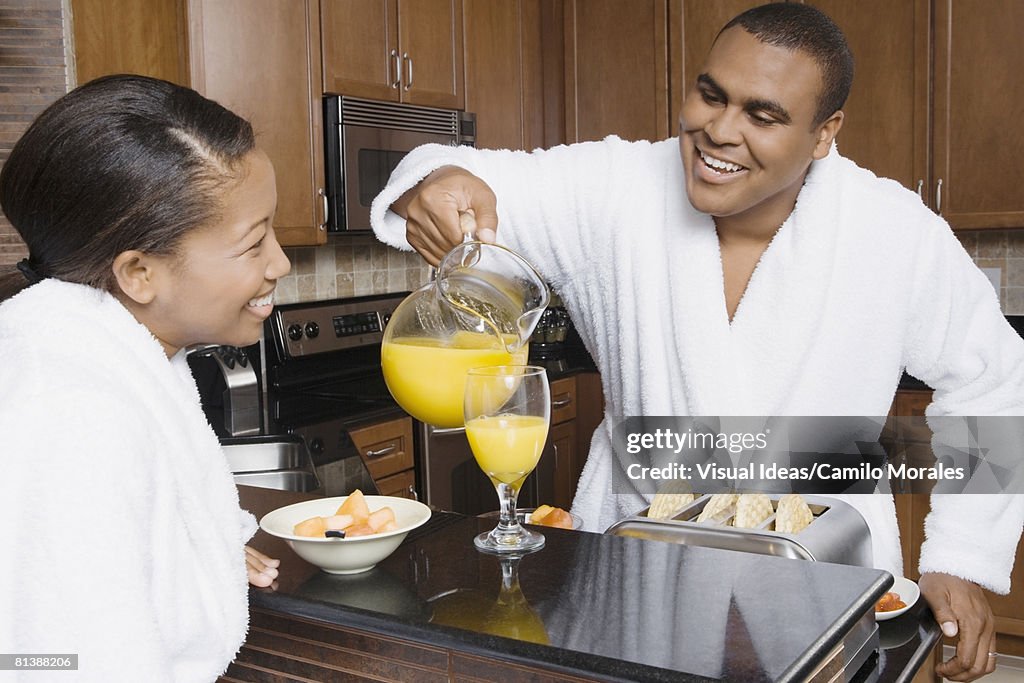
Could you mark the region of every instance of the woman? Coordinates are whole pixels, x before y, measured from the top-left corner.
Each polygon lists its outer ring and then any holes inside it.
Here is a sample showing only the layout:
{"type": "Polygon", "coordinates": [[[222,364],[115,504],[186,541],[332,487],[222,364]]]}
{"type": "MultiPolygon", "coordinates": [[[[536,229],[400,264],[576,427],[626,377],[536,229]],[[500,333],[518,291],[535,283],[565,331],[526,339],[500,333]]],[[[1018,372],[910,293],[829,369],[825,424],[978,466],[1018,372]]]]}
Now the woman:
{"type": "Polygon", "coordinates": [[[244,640],[248,618],[246,574],[253,585],[270,586],[279,563],[244,546],[256,528],[252,515],[239,509],[237,492],[215,435],[205,419],[185,357],[185,347],[198,343],[249,345],[259,339],[263,321],[271,314],[274,285],[291,267],[274,236],[275,180],[271,163],[256,147],[250,123],[187,88],[136,75],[100,78],[71,92],[44,111],[15,146],[0,174],[0,205],[31,253],[0,285],[0,293],[23,289],[0,305],[0,545],[7,553],[0,572],[0,653],[78,653],[81,680],[210,681],[225,670],[244,640]]]}

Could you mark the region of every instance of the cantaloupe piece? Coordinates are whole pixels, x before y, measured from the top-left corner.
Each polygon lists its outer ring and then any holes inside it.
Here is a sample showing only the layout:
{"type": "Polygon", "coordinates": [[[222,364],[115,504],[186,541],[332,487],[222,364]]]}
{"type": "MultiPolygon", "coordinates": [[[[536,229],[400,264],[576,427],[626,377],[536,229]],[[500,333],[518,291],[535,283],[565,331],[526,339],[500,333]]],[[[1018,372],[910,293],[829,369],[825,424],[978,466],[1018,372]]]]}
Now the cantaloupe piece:
{"type": "Polygon", "coordinates": [[[351,515],[356,523],[365,522],[368,518],[370,514],[368,507],[363,494],[358,488],[353,493],[349,495],[336,512],[336,515],[351,515]]]}
{"type": "Polygon", "coordinates": [[[395,516],[393,510],[389,507],[383,507],[369,515],[367,523],[378,533],[387,522],[395,522],[395,516]]]}
{"type": "Polygon", "coordinates": [[[534,519],[534,523],[545,526],[566,529],[572,529],[573,525],[573,521],[571,515],[567,512],[559,508],[552,508],[549,513],[539,520],[534,519]]]}
{"type": "Polygon", "coordinates": [[[345,530],[346,538],[351,538],[369,535],[376,533],[372,527],[367,523],[363,522],[359,522],[354,524],[345,530]]]}
{"type": "Polygon", "coordinates": [[[318,537],[323,538],[327,528],[324,517],[316,516],[303,521],[295,525],[293,531],[294,535],[309,537],[318,537]]]}
{"type": "Polygon", "coordinates": [[[530,522],[536,524],[550,513],[554,508],[548,505],[542,505],[537,507],[530,516],[530,522]]]}
{"type": "Polygon", "coordinates": [[[356,522],[352,515],[348,514],[337,514],[332,516],[324,518],[327,530],[344,530],[356,522]]]}
{"type": "Polygon", "coordinates": [[[385,523],[381,527],[378,531],[378,533],[382,533],[397,530],[398,526],[396,522],[392,520],[385,523]]]}

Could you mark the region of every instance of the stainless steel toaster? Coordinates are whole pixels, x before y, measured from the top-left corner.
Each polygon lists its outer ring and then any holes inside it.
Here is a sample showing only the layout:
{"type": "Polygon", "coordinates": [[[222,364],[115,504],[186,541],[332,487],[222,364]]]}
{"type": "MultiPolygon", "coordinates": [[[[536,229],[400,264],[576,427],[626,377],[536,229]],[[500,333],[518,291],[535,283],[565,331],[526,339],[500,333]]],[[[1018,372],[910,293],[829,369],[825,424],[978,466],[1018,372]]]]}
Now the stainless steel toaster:
{"type": "Polygon", "coordinates": [[[837,499],[814,496],[803,496],[814,516],[810,524],[796,535],[774,531],[775,512],[781,494],[766,494],[772,500],[773,514],[755,528],[747,529],[730,526],[731,515],[699,523],[695,521],[710,499],[711,495],[703,495],[665,519],[648,518],[646,509],[611,526],[605,533],[689,545],[867,567],[873,567],[870,531],[863,517],[850,505],[837,499]]]}

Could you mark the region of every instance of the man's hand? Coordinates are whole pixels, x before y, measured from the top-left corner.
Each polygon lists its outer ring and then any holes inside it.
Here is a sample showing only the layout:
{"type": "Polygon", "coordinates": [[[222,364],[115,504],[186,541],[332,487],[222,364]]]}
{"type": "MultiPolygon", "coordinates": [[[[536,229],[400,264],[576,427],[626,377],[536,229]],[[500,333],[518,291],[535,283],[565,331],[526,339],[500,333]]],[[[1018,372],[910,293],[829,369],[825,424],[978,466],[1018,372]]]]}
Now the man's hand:
{"type": "Polygon", "coordinates": [[[466,232],[475,232],[475,238],[485,242],[494,242],[498,221],[495,194],[483,180],[461,168],[446,166],[434,171],[392,204],[391,209],[406,219],[408,243],[432,265],[436,266],[447,252],[462,241],[466,232]]]}
{"type": "Polygon", "coordinates": [[[278,574],[277,568],[281,562],[277,559],[271,558],[248,546],[245,546],[245,553],[249,583],[255,586],[262,587],[272,586],[278,574]]]}
{"type": "Polygon", "coordinates": [[[918,584],[922,593],[932,610],[945,636],[958,637],[956,656],[936,667],[936,673],[952,681],[972,681],[993,671],[996,665],[996,657],[988,655],[996,652],[995,623],[993,613],[981,588],[976,584],[958,577],[942,573],[923,573],[918,584]]]}

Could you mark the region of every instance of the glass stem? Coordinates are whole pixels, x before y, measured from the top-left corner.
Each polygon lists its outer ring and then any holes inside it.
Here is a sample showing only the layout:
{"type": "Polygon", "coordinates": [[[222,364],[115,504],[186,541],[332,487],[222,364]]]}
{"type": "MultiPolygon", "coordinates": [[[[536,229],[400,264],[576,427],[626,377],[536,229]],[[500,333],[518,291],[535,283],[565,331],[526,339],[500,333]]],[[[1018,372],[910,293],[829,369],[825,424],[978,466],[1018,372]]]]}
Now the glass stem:
{"type": "Polygon", "coordinates": [[[518,491],[515,487],[505,483],[500,483],[496,486],[500,502],[500,514],[498,528],[503,530],[518,527],[519,523],[516,514],[516,510],[518,491]]]}

